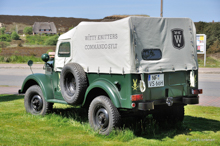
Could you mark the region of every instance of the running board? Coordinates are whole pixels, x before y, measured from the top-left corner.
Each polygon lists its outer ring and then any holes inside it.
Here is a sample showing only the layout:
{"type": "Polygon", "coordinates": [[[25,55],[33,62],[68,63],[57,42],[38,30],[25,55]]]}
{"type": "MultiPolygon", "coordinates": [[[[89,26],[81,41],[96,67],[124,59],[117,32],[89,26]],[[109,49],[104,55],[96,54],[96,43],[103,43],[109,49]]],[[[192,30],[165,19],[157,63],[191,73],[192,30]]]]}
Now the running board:
{"type": "Polygon", "coordinates": [[[62,100],[54,99],[48,99],[47,102],[57,103],[68,104],[68,103],[62,100]]]}

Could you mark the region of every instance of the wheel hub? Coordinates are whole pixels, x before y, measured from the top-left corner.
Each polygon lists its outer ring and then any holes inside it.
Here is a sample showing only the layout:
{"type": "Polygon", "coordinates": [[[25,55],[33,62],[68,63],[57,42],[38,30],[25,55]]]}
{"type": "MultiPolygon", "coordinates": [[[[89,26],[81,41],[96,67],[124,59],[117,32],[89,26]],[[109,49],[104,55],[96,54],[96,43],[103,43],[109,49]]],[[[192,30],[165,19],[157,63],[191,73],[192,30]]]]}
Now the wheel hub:
{"type": "Polygon", "coordinates": [[[67,76],[65,83],[66,89],[67,89],[70,96],[74,95],[76,88],[76,84],[75,79],[73,75],[74,74],[69,73],[67,76]]]}
{"type": "Polygon", "coordinates": [[[101,128],[106,128],[108,126],[109,122],[109,115],[106,109],[102,108],[101,108],[97,111],[96,116],[97,125],[101,128]]]}
{"type": "Polygon", "coordinates": [[[34,95],[32,99],[31,100],[31,108],[35,110],[36,111],[41,111],[42,107],[43,107],[43,103],[42,98],[38,95],[34,95]]]}

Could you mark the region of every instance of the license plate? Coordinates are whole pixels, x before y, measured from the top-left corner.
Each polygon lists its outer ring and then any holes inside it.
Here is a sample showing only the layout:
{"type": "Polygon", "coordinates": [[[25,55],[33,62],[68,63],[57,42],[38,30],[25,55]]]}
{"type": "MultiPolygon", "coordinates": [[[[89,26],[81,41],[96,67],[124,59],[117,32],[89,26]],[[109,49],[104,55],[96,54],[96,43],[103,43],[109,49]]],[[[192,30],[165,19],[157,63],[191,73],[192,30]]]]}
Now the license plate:
{"type": "Polygon", "coordinates": [[[153,75],[148,75],[148,87],[160,87],[164,86],[164,74],[151,74],[153,75]]]}

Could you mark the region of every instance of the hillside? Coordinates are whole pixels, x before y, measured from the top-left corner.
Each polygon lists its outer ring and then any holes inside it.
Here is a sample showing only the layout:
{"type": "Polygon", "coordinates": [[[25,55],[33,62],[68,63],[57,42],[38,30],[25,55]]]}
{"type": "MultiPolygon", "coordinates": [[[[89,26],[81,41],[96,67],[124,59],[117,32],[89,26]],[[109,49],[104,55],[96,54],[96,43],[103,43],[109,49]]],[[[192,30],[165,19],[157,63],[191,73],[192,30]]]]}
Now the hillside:
{"type": "MultiPolygon", "coordinates": [[[[33,26],[34,22],[54,22],[57,29],[58,33],[63,33],[69,30],[70,27],[73,27],[79,24],[80,22],[85,21],[92,21],[96,22],[105,21],[112,21],[121,19],[130,16],[128,15],[118,15],[108,16],[102,19],[92,19],[78,18],[68,17],[70,18],[62,17],[55,17],[37,16],[25,16],[7,15],[0,15],[0,24],[2,23],[3,26],[6,27],[6,32],[11,32],[11,31],[16,29],[17,27],[19,35],[20,34],[23,34],[23,29],[28,26],[33,26]]],[[[148,15],[137,15],[140,16],[144,16],[149,17],[148,15]]],[[[1,28],[1,24],[0,26],[1,28]]]]}
{"type": "MultiPolygon", "coordinates": [[[[71,18],[61,17],[55,17],[35,16],[24,16],[4,15],[0,15],[0,27],[4,27],[6,28],[6,32],[11,32],[15,30],[17,30],[20,35],[24,34],[23,33],[23,29],[28,26],[33,26],[34,22],[54,22],[57,28],[57,32],[60,33],[68,32],[69,28],[76,26],[81,22],[84,21],[93,21],[97,22],[104,21],[112,21],[121,19],[125,17],[128,17],[130,15],[116,15],[108,16],[102,19],[93,19],[77,18],[69,17],[71,18]]],[[[207,38],[207,52],[209,53],[213,53],[220,52],[220,22],[213,22],[209,23],[205,22],[195,22],[196,30],[197,30],[197,34],[206,34],[207,38]]],[[[138,16],[142,16],[149,17],[148,15],[136,15],[138,16]]]]}
{"type": "Polygon", "coordinates": [[[23,29],[28,26],[32,26],[34,23],[35,22],[54,22],[57,28],[58,32],[66,32],[71,27],[73,27],[77,25],[82,21],[96,21],[98,22],[104,20],[102,19],[96,19],[96,20],[80,18],[72,18],[58,17],[54,17],[36,16],[22,16],[4,15],[0,15],[0,23],[2,23],[6,28],[6,32],[11,32],[12,29],[16,29],[16,27],[17,27],[19,34],[23,34],[23,29]]]}

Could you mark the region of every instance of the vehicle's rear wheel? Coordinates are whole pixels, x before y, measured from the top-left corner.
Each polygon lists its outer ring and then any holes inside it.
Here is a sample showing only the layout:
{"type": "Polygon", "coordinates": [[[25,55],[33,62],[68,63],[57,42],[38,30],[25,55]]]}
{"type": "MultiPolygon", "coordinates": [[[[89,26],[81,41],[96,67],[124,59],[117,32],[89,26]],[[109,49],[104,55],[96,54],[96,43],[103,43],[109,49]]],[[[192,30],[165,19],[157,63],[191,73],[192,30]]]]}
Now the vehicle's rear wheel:
{"type": "Polygon", "coordinates": [[[92,126],[94,130],[99,132],[99,134],[106,135],[107,135],[111,132],[114,127],[118,126],[118,125],[120,121],[120,114],[117,109],[113,104],[109,98],[105,96],[97,96],[91,103],[89,109],[88,117],[91,128],[92,126]]]}
{"type": "Polygon", "coordinates": [[[184,106],[182,105],[178,106],[176,106],[170,107],[166,109],[162,109],[157,113],[153,114],[153,117],[157,122],[162,123],[166,121],[168,123],[174,124],[180,122],[182,122],[184,118],[184,106]]]}
{"type": "Polygon", "coordinates": [[[35,115],[44,115],[52,110],[53,106],[53,103],[50,103],[46,102],[43,96],[43,94],[40,87],[38,85],[34,85],[30,87],[29,87],[25,94],[24,101],[25,108],[27,112],[32,114],[35,115]]]}
{"type": "Polygon", "coordinates": [[[67,103],[75,105],[81,104],[84,98],[84,96],[87,86],[87,78],[85,73],[83,69],[79,64],[75,63],[67,63],[69,64],[65,65],[61,72],[60,81],[61,92],[64,99],[67,103]]]}

